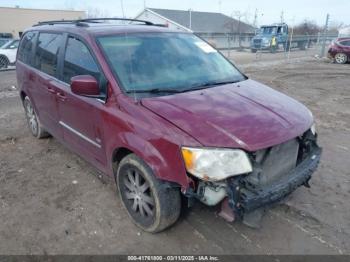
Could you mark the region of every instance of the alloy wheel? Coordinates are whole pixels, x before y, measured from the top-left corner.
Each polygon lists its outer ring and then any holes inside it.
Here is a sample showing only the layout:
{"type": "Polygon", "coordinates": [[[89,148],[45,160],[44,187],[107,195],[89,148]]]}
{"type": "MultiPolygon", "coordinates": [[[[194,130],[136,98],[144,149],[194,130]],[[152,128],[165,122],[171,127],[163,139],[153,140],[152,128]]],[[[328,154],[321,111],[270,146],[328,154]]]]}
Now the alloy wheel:
{"type": "Polygon", "coordinates": [[[347,56],[346,55],[342,53],[339,53],[335,55],[335,59],[337,63],[342,64],[346,63],[347,59],[347,56]]]}
{"type": "Polygon", "coordinates": [[[126,175],[124,176],[123,181],[126,190],[125,195],[127,201],[133,211],[138,214],[142,217],[148,217],[150,218],[154,216],[155,206],[155,201],[151,191],[149,183],[147,182],[137,170],[131,168],[126,171],[126,175]]]}
{"type": "Polygon", "coordinates": [[[36,115],[32,106],[28,98],[27,100],[26,98],[25,103],[25,108],[27,120],[32,133],[35,135],[37,134],[38,130],[38,122],[36,116],[36,115]]]}

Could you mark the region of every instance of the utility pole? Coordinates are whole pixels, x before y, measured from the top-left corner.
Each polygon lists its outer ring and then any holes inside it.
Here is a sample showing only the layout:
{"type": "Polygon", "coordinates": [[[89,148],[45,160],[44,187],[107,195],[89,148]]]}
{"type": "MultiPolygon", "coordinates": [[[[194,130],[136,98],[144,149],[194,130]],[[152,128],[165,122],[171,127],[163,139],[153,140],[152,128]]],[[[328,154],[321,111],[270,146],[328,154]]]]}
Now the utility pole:
{"type": "Polygon", "coordinates": [[[239,40],[239,49],[241,49],[241,20],[243,16],[243,15],[247,15],[240,12],[241,11],[236,11],[232,13],[231,17],[233,17],[234,14],[238,19],[238,24],[237,28],[239,40]]]}
{"type": "Polygon", "coordinates": [[[255,9],[254,19],[253,24],[254,27],[257,28],[257,23],[258,13],[258,9],[255,9]]]}
{"type": "Polygon", "coordinates": [[[289,41],[288,48],[289,50],[288,49],[288,54],[287,57],[289,62],[290,59],[290,55],[292,43],[293,38],[294,34],[294,28],[295,24],[294,26],[295,17],[293,17],[292,21],[291,25],[292,23],[292,26],[289,40],[287,38],[287,41],[289,41]]]}
{"type": "Polygon", "coordinates": [[[124,6],[123,1],[124,0],[120,0],[121,7],[122,11],[122,15],[124,19],[125,17],[124,6]]]}
{"type": "Polygon", "coordinates": [[[320,58],[324,57],[326,42],[326,35],[328,31],[329,22],[330,16],[331,15],[327,14],[326,19],[326,21],[323,34],[323,41],[321,51],[320,57],[322,57],[320,58]]]}
{"type": "Polygon", "coordinates": [[[285,23],[284,22],[284,12],[282,9],[280,17],[281,21],[281,24],[285,23]]]}
{"type": "Polygon", "coordinates": [[[239,39],[239,49],[241,49],[241,15],[239,15],[238,27],[239,39]]]}

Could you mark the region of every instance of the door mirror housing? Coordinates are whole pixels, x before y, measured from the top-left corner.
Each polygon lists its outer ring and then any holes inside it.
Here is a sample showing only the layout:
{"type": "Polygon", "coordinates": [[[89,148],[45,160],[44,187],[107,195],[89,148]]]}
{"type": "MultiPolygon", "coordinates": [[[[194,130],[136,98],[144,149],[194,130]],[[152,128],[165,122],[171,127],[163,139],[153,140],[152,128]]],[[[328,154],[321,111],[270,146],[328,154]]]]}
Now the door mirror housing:
{"type": "Polygon", "coordinates": [[[99,87],[99,85],[97,81],[93,76],[89,75],[80,75],[71,78],[71,89],[73,93],[77,95],[90,97],[101,98],[99,87]]]}

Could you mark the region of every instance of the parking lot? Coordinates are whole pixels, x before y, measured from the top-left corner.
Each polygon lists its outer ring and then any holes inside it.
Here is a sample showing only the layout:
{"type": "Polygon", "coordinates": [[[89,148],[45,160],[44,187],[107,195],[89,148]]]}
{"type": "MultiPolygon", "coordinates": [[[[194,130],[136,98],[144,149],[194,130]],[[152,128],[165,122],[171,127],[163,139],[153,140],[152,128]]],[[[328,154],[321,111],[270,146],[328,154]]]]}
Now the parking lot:
{"type": "Polygon", "coordinates": [[[238,221],[230,224],[218,217],[215,210],[198,204],[193,208],[184,210],[180,220],[172,227],[164,232],[154,235],[142,232],[132,224],[122,206],[113,181],[102,177],[100,173],[75,154],[71,152],[52,138],[37,140],[31,136],[27,128],[16,84],[15,71],[0,72],[0,248],[0,254],[143,254],[147,253],[180,254],[350,254],[350,72],[350,64],[342,65],[333,64],[324,59],[314,58],[315,50],[292,52],[289,61],[284,53],[270,54],[252,54],[248,52],[225,52],[248,76],[283,92],[307,105],[315,116],[320,145],[324,148],[321,164],[311,181],[311,188],[300,188],[284,202],[269,210],[264,217],[261,229],[250,229],[238,221]]]}

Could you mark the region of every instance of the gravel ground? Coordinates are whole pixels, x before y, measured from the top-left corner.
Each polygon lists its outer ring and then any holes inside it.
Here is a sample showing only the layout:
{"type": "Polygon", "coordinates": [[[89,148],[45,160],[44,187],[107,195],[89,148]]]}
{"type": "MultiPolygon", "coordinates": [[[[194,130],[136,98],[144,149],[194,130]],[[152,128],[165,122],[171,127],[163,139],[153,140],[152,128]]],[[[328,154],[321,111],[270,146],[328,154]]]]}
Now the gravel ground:
{"type": "Polygon", "coordinates": [[[167,231],[154,235],[142,232],[131,223],[123,209],[114,184],[78,156],[68,150],[53,138],[37,140],[30,135],[27,129],[22,108],[16,87],[15,71],[0,72],[0,250],[0,254],[143,254],[147,253],[176,254],[333,254],[350,254],[350,163],[350,65],[338,65],[312,58],[311,53],[293,51],[289,63],[282,54],[263,54],[264,58],[257,58],[255,54],[233,52],[230,56],[248,76],[264,83],[293,97],[307,105],[314,113],[317,123],[320,143],[324,150],[321,165],[311,181],[311,188],[300,188],[286,201],[269,210],[262,220],[262,229],[249,229],[240,222],[228,223],[217,217],[215,211],[199,204],[191,209],[184,211],[179,222],[167,231]]]}

